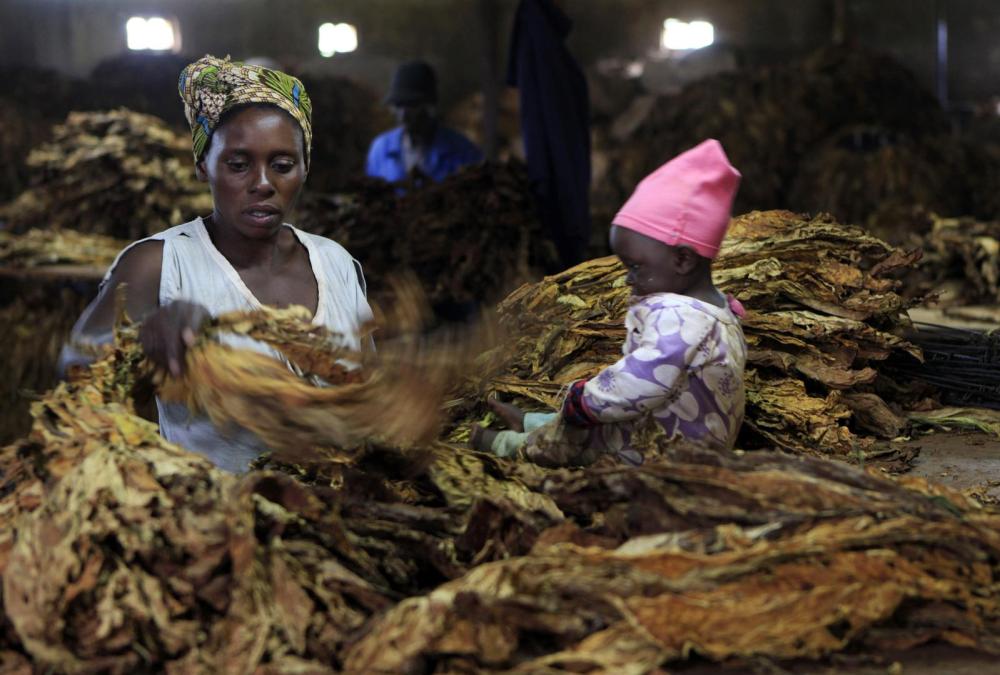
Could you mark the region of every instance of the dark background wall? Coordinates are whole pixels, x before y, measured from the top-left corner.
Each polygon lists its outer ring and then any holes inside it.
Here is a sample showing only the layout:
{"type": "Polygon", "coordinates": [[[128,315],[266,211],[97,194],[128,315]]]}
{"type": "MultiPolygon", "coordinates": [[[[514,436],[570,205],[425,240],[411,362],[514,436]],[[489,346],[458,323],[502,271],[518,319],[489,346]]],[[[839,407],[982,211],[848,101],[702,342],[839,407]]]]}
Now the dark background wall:
{"type": "MultiPolygon", "coordinates": [[[[130,15],[153,13],[175,17],[181,25],[184,54],[231,54],[235,59],[266,54],[295,69],[347,74],[382,89],[399,59],[422,57],[436,64],[441,74],[445,104],[477,89],[482,81],[486,32],[493,31],[499,44],[495,54],[502,54],[517,0],[0,0],[0,65],[19,63],[54,68],[76,75],[87,75],[101,60],[125,51],[124,23],[130,15]],[[357,53],[324,59],[317,54],[316,33],[319,23],[346,21],[357,25],[361,43],[357,53]],[[494,19],[487,28],[480,13],[483,3],[492,4],[494,19]]],[[[570,47],[586,65],[607,57],[639,57],[656,47],[663,18],[706,19],[715,23],[718,42],[732,48],[743,62],[779,60],[826,42],[832,33],[836,0],[562,0],[565,9],[576,21],[570,47]]],[[[890,52],[909,66],[929,89],[936,85],[936,25],[942,6],[950,26],[948,83],[951,101],[978,100],[1000,93],[1000,0],[845,0],[848,38],[890,52]]]]}

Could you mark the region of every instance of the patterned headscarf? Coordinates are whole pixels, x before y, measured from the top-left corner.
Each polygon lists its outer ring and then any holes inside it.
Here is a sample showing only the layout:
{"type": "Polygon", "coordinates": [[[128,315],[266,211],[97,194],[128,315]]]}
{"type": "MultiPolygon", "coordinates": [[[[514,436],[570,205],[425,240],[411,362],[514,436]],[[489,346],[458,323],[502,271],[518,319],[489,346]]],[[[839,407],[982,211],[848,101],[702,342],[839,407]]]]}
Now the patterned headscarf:
{"type": "Polygon", "coordinates": [[[181,73],[179,81],[179,93],[185,105],[185,115],[191,127],[195,160],[200,160],[223,113],[236,106],[244,104],[272,104],[288,112],[299,124],[303,131],[306,149],[305,163],[308,169],[312,135],[311,116],[312,108],[310,99],[301,81],[282,72],[254,65],[209,56],[205,56],[185,68],[181,73]]]}

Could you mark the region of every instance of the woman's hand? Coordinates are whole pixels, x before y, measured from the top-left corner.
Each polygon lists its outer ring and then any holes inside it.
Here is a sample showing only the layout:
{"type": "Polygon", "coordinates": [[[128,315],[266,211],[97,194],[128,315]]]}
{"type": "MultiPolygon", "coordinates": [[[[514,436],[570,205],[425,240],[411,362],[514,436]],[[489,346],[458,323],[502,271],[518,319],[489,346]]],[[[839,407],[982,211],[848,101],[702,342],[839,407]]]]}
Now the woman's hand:
{"type": "Polygon", "coordinates": [[[186,350],[194,345],[196,337],[204,322],[210,318],[208,310],[200,304],[177,300],[149,314],[143,322],[139,332],[139,340],[146,355],[158,370],[166,370],[172,377],[180,377],[183,373],[186,350]]]}

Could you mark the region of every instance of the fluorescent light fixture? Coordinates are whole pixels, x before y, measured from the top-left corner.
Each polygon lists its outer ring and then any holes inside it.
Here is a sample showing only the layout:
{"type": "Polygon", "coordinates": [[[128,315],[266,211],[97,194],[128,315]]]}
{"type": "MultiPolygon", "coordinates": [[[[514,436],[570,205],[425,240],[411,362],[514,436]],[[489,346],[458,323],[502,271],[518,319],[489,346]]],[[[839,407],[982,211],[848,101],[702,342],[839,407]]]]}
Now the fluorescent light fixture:
{"type": "Polygon", "coordinates": [[[162,17],[131,17],[126,24],[127,47],[132,50],[148,50],[165,51],[175,49],[177,45],[174,24],[162,17]]]}
{"type": "Polygon", "coordinates": [[[355,51],[358,46],[358,36],[356,28],[352,24],[342,23],[324,23],[319,28],[318,48],[322,56],[331,57],[337,53],[346,53],[355,51]]]}
{"type": "Polygon", "coordinates": [[[665,50],[693,50],[710,46],[714,41],[714,28],[712,24],[706,21],[698,21],[686,22],[670,18],[665,20],[661,38],[661,47],[665,50]]]}

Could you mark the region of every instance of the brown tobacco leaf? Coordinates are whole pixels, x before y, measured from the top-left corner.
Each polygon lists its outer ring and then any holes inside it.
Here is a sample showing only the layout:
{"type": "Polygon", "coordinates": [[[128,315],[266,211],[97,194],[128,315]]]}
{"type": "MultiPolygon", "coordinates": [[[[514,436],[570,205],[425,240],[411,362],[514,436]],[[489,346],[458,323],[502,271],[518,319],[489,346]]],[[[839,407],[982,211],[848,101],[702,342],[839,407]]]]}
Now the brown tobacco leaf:
{"type": "Polygon", "coordinates": [[[921,642],[934,638],[988,650],[995,648],[1000,606],[996,591],[1000,512],[985,510],[960,494],[913,479],[902,484],[843,465],[770,453],[726,457],[701,450],[678,448],[639,468],[617,466],[555,471],[533,468],[537,482],[586,532],[623,544],[616,549],[583,548],[551,538],[528,556],[484,565],[422,597],[406,600],[375,621],[367,635],[347,650],[344,663],[350,672],[398,672],[460,654],[485,672],[646,672],[695,652],[716,661],[734,657],[817,658],[859,641],[878,646],[886,621],[921,621],[921,642]],[[927,607],[935,627],[913,612],[912,607],[927,607]]]}
{"type": "Polygon", "coordinates": [[[351,370],[337,359],[349,359],[353,355],[341,346],[340,337],[322,326],[312,323],[311,313],[305,307],[293,306],[285,309],[266,308],[255,312],[237,312],[220,316],[213,321],[209,334],[216,334],[220,332],[242,335],[266,342],[287,357],[300,373],[317,376],[327,384],[341,384],[361,381],[362,375],[358,369],[351,370]]]}
{"type": "Polygon", "coordinates": [[[185,374],[180,380],[168,380],[159,390],[164,399],[184,401],[189,408],[205,414],[220,427],[233,422],[256,433],[276,452],[278,461],[294,463],[297,456],[305,458],[317,448],[326,448],[328,453],[350,452],[368,440],[405,448],[435,441],[443,423],[443,400],[477,354],[495,340],[488,321],[477,327],[420,335],[423,298],[413,282],[399,284],[398,305],[387,317],[386,325],[412,329],[379,343],[378,351],[355,353],[337,346],[337,336],[311,324],[308,313],[300,307],[286,310],[264,309],[251,314],[223,316],[206,333],[233,332],[267,342],[286,355],[299,370],[319,376],[332,386],[315,386],[267,355],[231,348],[206,339],[188,352],[185,374]],[[348,362],[360,365],[360,370],[349,370],[348,362]]]}
{"type": "MultiPolygon", "coordinates": [[[[811,54],[777,63],[747,66],[701,78],[670,95],[636,96],[628,88],[622,89],[622,101],[602,112],[619,116],[613,125],[597,124],[594,128],[594,182],[591,199],[597,212],[612,216],[641,179],[670,158],[708,138],[718,139],[745,178],[736,199],[736,212],[785,203],[794,195],[793,207],[812,213],[846,207],[848,211],[833,213],[844,222],[859,222],[884,204],[919,198],[939,208],[952,207],[963,192],[948,181],[965,162],[948,150],[957,146],[950,134],[946,113],[907,68],[886,55],[873,53],[852,45],[824,45],[811,54]],[[865,145],[850,134],[856,125],[882,124],[884,135],[865,145]],[[849,160],[825,151],[827,142],[839,134],[849,160]],[[907,136],[920,142],[906,143],[907,136]]],[[[600,102],[608,100],[609,82],[595,79],[595,112],[601,112],[600,102]]],[[[984,158],[978,173],[988,174],[993,164],[984,158]]],[[[983,198],[988,200],[990,192],[983,184],[983,198]]]]}
{"type": "Polygon", "coordinates": [[[928,231],[916,239],[925,252],[923,262],[905,278],[910,294],[917,295],[943,290],[942,304],[955,305],[995,304],[1000,298],[1000,223],[979,221],[969,218],[941,218],[928,214],[922,214],[928,231]]]}
{"type": "MultiPolygon", "coordinates": [[[[883,275],[915,259],[859,229],[837,223],[828,216],[810,218],[785,211],[753,212],[735,219],[713,270],[717,286],[744,302],[749,312],[742,323],[749,347],[747,425],[742,444],[777,447],[799,453],[826,454],[853,462],[865,452],[871,461],[876,441],[866,433],[888,441],[891,424],[854,416],[853,408],[844,403],[844,394],[863,394],[874,401],[880,362],[897,352],[920,356],[920,351],[896,333],[909,323],[901,312],[906,302],[894,291],[898,283],[883,275]]],[[[514,341],[482,356],[477,364],[483,375],[473,379],[465,393],[469,399],[494,392],[516,399],[534,408],[556,408],[563,388],[575,380],[591,377],[620,357],[630,292],[625,282],[625,270],[614,257],[589,261],[536,284],[522,286],[499,305],[500,325],[514,341]]],[[[482,409],[465,407],[456,414],[466,416],[459,429],[481,418],[482,409]]],[[[878,460],[891,463],[904,456],[893,452],[878,460]]],[[[464,431],[455,431],[451,438],[464,440],[464,431]]],[[[889,408],[881,401],[880,415],[889,408]]]]}
{"type": "Polygon", "coordinates": [[[123,436],[94,448],[48,491],[42,504],[18,523],[17,540],[4,573],[5,611],[34,661],[62,671],[91,670],[128,672],[170,662],[170,672],[249,672],[266,660],[283,655],[307,657],[330,663],[348,636],[387,603],[383,591],[358,574],[379,581],[373,563],[349,542],[343,526],[307,490],[286,477],[258,474],[242,479],[216,471],[207,460],[161,441],[153,425],[110,411],[90,424],[119,429],[123,436]]]}

